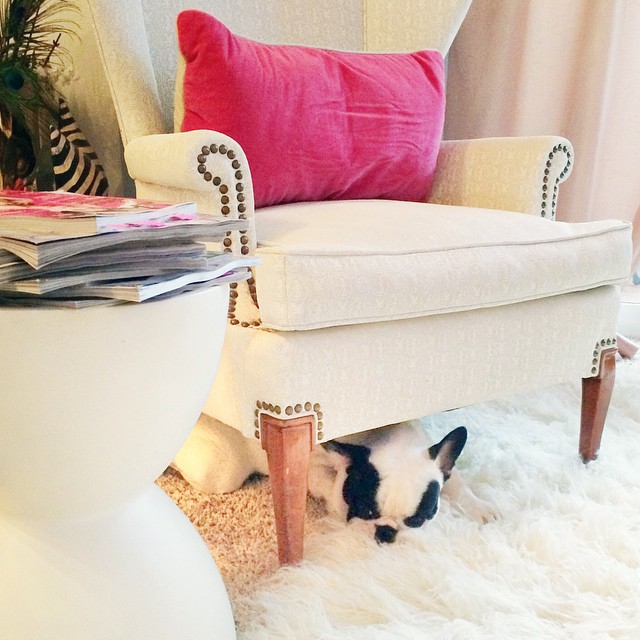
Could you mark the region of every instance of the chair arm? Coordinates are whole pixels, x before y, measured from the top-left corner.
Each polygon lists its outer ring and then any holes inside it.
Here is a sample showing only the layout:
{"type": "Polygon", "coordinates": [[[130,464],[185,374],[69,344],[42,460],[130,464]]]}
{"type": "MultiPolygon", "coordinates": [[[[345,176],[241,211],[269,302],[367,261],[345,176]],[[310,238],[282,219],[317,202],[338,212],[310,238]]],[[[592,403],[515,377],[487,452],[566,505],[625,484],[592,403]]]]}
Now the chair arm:
{"type": "Polygon", "coordinates": [[[157,194],[161,192],[190,194],[189,199],[198,201],[200,212],[216,215],[223,215],[247,220],[251,239],[250,251],[255,250],[254,202],[251,176],[244,151],[236,141],[221,133],[208,130],[197,130],[186,132],[150,135],[135,138],[125,147],[125,160],[129,174],[136,182],[138,197],[147,197],[150,190],[157,194]],[[145,193],[140,193],[140,186],[145,193]]]}
{"type": "MultiPolygon", "coordinates": [[[[248,221],[245,229],[229,232],[223,242],[224,250],[245,255],[254,253],[256,247],[255,212],[252,180],[244,150],[236,141],[221,133],[209,130],[196,130],[188,132],[148,135],[133,139],[125,148],[125,161],[131,177],[135,180],[137,197],[171,201],[195,201],[200,212],[248,221]]],[[[255,281],[252,276],[248,281],[232,284],[229,316],[231,324],[259,325],[255,281]]]]}
{"type": "Polygon", "coordinates": [[[568,140],[557,136],[536,136],[532,137],[513,137],[447,141],[442,141],[431,195],[428,201],[436,203],[518,211],[554,219],[559,183],[563,182],[570,174],[573,158],[573,148],[568,140]]]}

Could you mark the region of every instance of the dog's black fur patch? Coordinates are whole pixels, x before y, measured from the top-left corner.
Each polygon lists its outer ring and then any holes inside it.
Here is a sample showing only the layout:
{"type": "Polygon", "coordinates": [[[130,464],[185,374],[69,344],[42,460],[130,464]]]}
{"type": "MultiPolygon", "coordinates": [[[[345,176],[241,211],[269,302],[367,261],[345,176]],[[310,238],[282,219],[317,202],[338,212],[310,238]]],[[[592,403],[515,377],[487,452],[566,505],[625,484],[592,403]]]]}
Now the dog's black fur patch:
{"type": "Polygon", "coordinates": [[[423,494],[417,509],[413,515],[404,519],[404,523],[407,527],[414,528],[422,527],[425,521],[433,519],[438,511],[438,504],[441,487],[439,483],[435,481],[431,481],[428,486],[427,490],[423,494]]]}
{"type": "Polygon", "coordinates": [[[353,518],[359,518],[365,520],[378,519],[380,515],[376,497],[380,482],[380,477],[378,472],[369,460],[371,448],[361,445],[353,445],[334,441],[327,445],[340,453],[347,456],[349,460],[346,470],[347,475],[342,489],[343,497],[348,507],[347,522],[353,518]]]}
{"type": "Polygon", "coordinates": [[[467,441],[467,430],[464,426],[460,426],[449,433],[439,442],[433,445],[429,449],[429,456],[434,460],[440,455],[441,468],[445,481],[449,479],[453,468],[467,441]]]}

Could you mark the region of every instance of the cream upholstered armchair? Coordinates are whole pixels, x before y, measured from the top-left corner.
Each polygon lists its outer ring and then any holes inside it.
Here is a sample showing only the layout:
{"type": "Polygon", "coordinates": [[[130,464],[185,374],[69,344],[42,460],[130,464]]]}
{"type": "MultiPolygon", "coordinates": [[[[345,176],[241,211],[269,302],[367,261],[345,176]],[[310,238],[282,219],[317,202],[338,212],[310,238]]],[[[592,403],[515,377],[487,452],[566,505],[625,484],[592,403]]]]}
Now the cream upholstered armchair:
{"type": "MultiPolygon", "coordinates": [[[[344,164],[338,149],[328,153],[331,162],[317,171],[318,181],[335,167],[338,180],[354,178],[326,198],[270,206],[273,192],[306,171],[296,151],[315,130],[303,123],[315,109],[299,112],[285,135],[288,146],[264,169],[264,147],[280,149],[274,131],[263,128],[248,136],[249,128],[286,95],[281,114],[284,121],[297,106],[289,95],[304,79],[297,78],[285,88],[268,87],[272,99],[253,100],[261,89],[260,67],[254,68],[244,104],[220,64],[220,57],[244,47],[271,56],[250,40],[238,40],[233,32],[272,42],[294,41],[343,49],[420,49],[434,48],[445,54],[470,2],[416,1],[386,16],[384,2],[323,3],[323,7],[273,0],[246,9],[242,3],[200,2],[233,30],[202,19],[183,24],[179,57],[174,28],[181,5],[177,0],[92,0],[84,9],[95,23],[97,43],[120,130],[128,170],[141,197],[197,201],[202,211],[246,219],[246,229],[227,237],[225,248],[261,257],[252,279],[231,289],[228,325],[220,368],[204,412],[266,449],[273,492],[280,561],[293,563],[301,558],[309,455],[313,445],[359,431],[494,398],[499,395],[582,378],[584,394],[578,451],[585,462],[596,457],[613,382],[619,300],[616,284],[628,276],[630,256],[629,225],[615,221],[568,224],[553,221],[559,186],[572,170],[573,152],[569,141],[555,136],[441,142],[426,170],[405,157],[399,169],[388,154],[376,168],[353,190],[355,168],[344,164]],[[200,127],[198,108],[229,106],[225,118],[247,110],[250,120],[237,129],[240,144],[227,120],[200,127]],[[176,106],[177,129],[189,120],[191,131],[169,133],[175,66],[180,58],[176,106]],[[429,194],[428,203],[415,196],[423,169],[432,174],[417,190],[429,194]],[[390,166],[391,196],[378,183],[390,166]],[[206,67],[195,75],[189,69],[199,59],[206,67]],[[407,201],[396,193],[400,184],[407,189],[407,201]],[[366,195],[373,182],[381,193],[366,195]],[[398,33],[410,38],[398,46],[398,33]]],[[[442,88],[442,64],[433,55],[419,58],[434,98],[442,88]]],[[[316,188],[313,174],[305,189],[316,188]]],[[[403,65],[408,57],[390,58],[403,65]]]]}

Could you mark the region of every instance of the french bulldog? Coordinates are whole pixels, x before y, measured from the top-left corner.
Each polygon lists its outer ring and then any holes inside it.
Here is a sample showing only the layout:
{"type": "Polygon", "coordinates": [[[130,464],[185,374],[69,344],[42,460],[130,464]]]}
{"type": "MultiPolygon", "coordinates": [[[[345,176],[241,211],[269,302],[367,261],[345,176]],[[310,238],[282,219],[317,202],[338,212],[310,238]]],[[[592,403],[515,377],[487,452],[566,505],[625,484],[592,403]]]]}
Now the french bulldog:
{"type": "Polygon", "coordinates": [[[471,517],[480,522],[487,522],[496,517],[496,510],[488,503],[480,499],[468,488],[459,472],[454,466],[466,443],[468,430],[462,426],[454,429],[435,444],[431,444],[425,429],[418,421],[408,421],[338,439],[316,447],[312,454],[309,477],[309,491],[314,497],[324,499],[329,512],[346,522],[366,523],[379,543],[392,543],[402,528],[417,528],[434,518],[439,508],[441,494],[445,496],[471,517]]]}

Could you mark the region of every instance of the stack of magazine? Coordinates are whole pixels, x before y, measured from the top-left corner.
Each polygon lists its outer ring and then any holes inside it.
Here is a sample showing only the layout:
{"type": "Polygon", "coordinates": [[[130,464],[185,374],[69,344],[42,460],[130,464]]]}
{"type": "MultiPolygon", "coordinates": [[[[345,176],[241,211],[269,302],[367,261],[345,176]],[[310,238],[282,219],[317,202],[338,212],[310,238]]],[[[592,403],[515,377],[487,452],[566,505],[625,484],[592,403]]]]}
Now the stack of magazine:
{"type": "Polygon", "coordinates": [[[96,196],[57,192],[0,191],[0,305],[41,305],[78,307],[119,302],[140,302],[205,287],[247,279],[258,259],[223,252],[220,243],[229,232],[247,225],[244,221],[198,214],[194,203],[167,204],[142,199],[96,196]]]}

